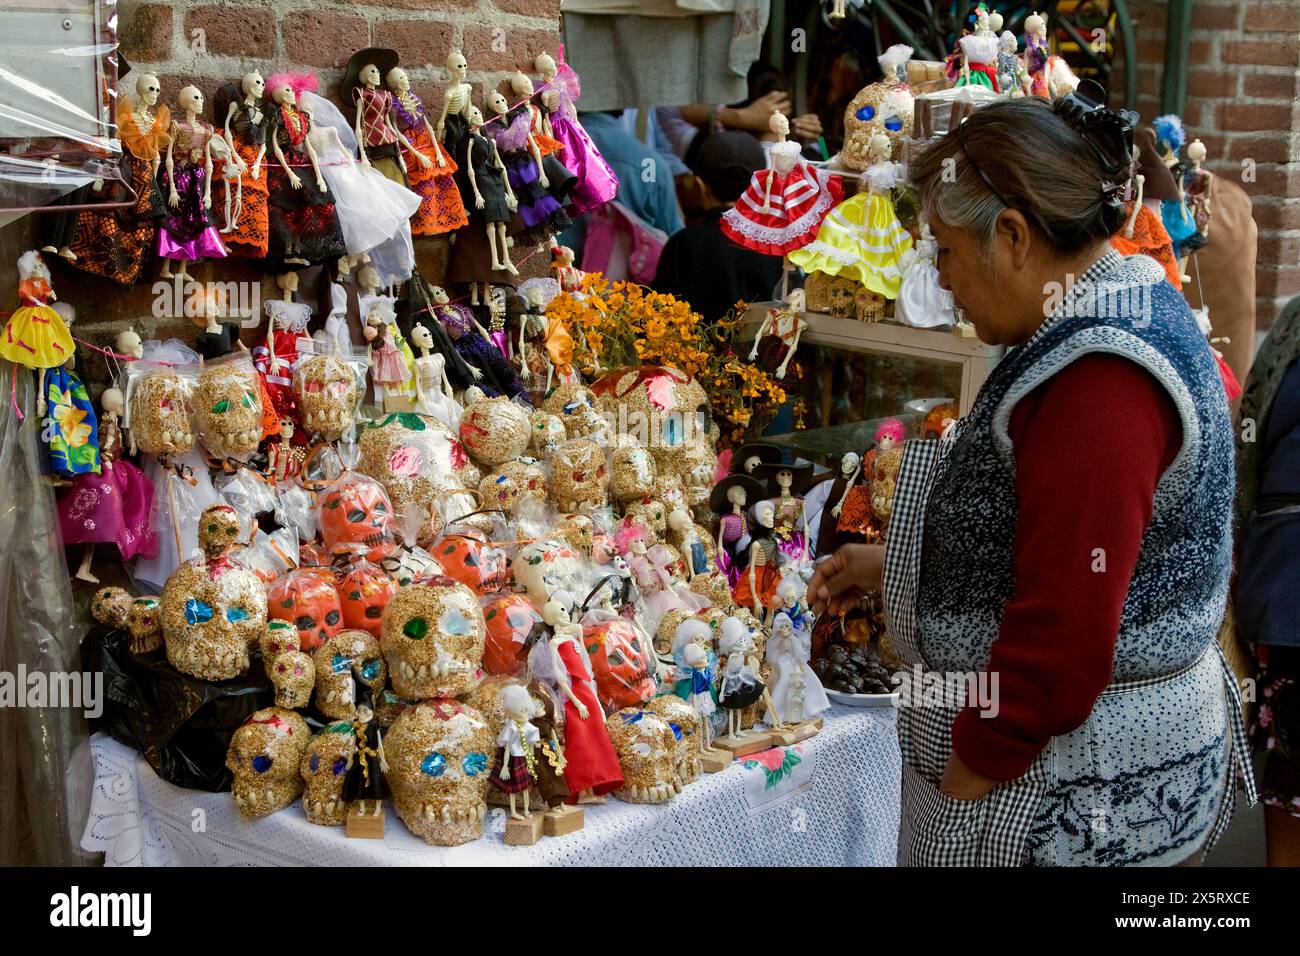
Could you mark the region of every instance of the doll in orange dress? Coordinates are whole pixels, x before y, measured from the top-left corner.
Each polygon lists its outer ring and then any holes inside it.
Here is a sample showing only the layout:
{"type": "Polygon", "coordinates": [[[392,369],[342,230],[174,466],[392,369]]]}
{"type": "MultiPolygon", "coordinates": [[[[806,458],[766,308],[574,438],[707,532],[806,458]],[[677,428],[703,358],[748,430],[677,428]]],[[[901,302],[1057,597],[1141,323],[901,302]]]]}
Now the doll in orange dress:
{"type": "Polygon", "coordinates": [[[153,254],[159,222],[167,211],[157,180],[161,151],[169,144],[170,110],[164,105],[157,105],[160,92],[160,82],[153,73],[141,73],[136,82],[137,101],[125,94],[119,95],[115,119],[123,146],[122,171],[135,195],[135,205],[129,209],[83,211],[79,214],[71,251],[75,257],[74,266],[82,271],[103,277],[125,286],[137,281],[153,254]]]}
{"type": "Polygon", "coordinates": [[[881,423],[874,436],[877,443],[863,458],[860,474],[862,482],[850,485],[841,501],[841,508],[837,529],[842,541],[872,541],[880,536],[881,524],[871,507],[871,489],[870,480],[873,474],[877,457],[901,445],[905,437],[904,426],[900,420],[892,418],[881,423]]]}
{"type": "Polygon", "coordinates": [[[221,234],[232,255],[253,258],[264,258],[268,252],[269,229],[267,141],[270,113],[264,104],[265,80],[258,71],[250,71],[237,82],[227,83],[217,90],[213,103],[214,125],[223,132],[230,156],[229,163],[236,167],[222,177],[227,203],[235,210],[221,234]],[[236,195],[232,205],[229,194],[233,189],[236,195]]]}
{"type": "Polygon", "coordinates": [[[760,620],[764,620],[778,605],[777,587],[781,578],[779,566],[780,553],[774,531],[776,508],[772,501],[759,501],[753,508],[750,526],[751,539],[733,595],[737,605],[751,610],[760,620]]]}
{"type": "Polygon", "coordinates": [[[422,99],[410,90],[409,78],[402,68],[394,67],[386,74],[386,84],[392,93],[392,112],[398,129],[409,146],[405,153],[407,186],[422,197],[421,206],[411,218],[412,235],[432,235],[450,232],[468,225],[467,213],[454,177],[459,167],[438,141],[427,117],[422,99]]]}

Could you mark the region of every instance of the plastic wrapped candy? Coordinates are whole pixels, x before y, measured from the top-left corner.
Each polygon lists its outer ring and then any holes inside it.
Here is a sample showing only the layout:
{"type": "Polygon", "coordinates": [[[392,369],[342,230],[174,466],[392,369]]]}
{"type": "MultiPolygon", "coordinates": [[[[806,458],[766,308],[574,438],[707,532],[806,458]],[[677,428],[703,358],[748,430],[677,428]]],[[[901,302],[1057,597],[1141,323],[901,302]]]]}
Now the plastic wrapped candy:
{"type": "Polygon", "coordinates": [[[506,462],[484,477],[478,487],[485,507],[499,508],[513,514],[521,503],[529,499],[544,501],[548,498],[549,488],[546,472],[536,460],[529,458],[522,458],[506,462]]]}
{"type": "Polygon", "coordinates": [[[268,591],[268,612],[270,617],[291,623],[298,632],[301,650],[310,652],[343,629],[343,613],[331,571],[320,568],[301,568],[290,572],[275,582],[268,591]]]}
{"type": "Polygon", "coordinates": [[[560,538],[544,538],[529,542],[518,549],[510,565],[515,581],[524,588],[533,604],[540,609],[558,593],[563,592],[573,599],[580,598],[590,585],[591,571],[590,561],[560,538]]]}
{"type": "Polygon", "coordinates": [[[211,454],[219,458],[231,458],[245,462],[257,449],[263,436],[263,410],[261,393],[255,369],[248,352],[234,352],[229,355],[209,362],[198,376],[192,398],[195,424],[199,438],[211,454]]]}
{"type": "Polygon", "coordinates": [[[440,536],[429,551],[443,568],[446,576],[467,586],[480,596],[507,589],[511,581],[510,562],[506,551],[490,541],[484,533],[474,528],[459,527],[440,536]]]}
{"type": "Polygon", "coordinates": [[[521,676],[527,671],[528,638],[536,626],[542,623],[542,616],[523,595],[506,593],[494,596],[483,604],[483,614],[486,626],[485,648],[483,661],[485,670],[494,675],[521,676]]]}
{"type": "Polygon", "coordinates": [[[290,528],[280,528],[268,534],[259,531],[255,532],[252,542],[244,548],[236,552],[237,557],[268,586],[303,562],[301,557],[297,532],[290,528]]]}
{"type": "Polygon", "coordinates": [[[656,469],[654,460],[646,449],[639,444],[632,435],[620,435],[611,457],[610,474],[610,491],[613,498],[620,503],[632,502],[656,494],[656,469]]]}
{"type": "Polygon", "coordinates": [[[383,610],[396,593],[398,586],[393,577],[382,567],[362,558],[353,561],[337,581],[337,592],[340,599],[344,624],[347,628],[366,631],[378,638],[383,610]]]}
{"type": "Polygon", "coordinates": [[[314,355],[300,362],[294,373],[293,386],[295,399],[301,412],[304,426],[325,441],[336,441],[352,430],[361,398],[365,372],[365,359],[354,359],[350,356],[314,355]]]}
{"type": "Polygon", "coordinates": [[[393,507],[383,486],[373,478],[349,472],[341,477],[318,496],[316,514],[322,540],[328,553],[363,546],[369,559],[377,562],[392,551],[396,545],[393,523],[393,507]]]}
{"type": "Polygon", "coordinates": [[[607,505],[609,480],[605,450],[591,440],[583,438],[568,441],[553,454],[551,462],[550,498],[559,510],[568,513],[597,509],[607,505]]]}
{"type": "Polygon", "coordinates": [[[588,652],[599,699],[606,711],[639,705],[653,697],[657,689],[655,677],[656,669],[651,641],[635,622],[603,608],[592,608],[583,618],[583,640],[588,652]]]}
{"type": "Polygon", "coordinates": [[[532,439],[531,410],[507,397],[479,398],[468,403],[462,416],[460,427],[460,436],[463,446],[476,461],[490,468],[499,466],[522,455],[532,439]]]}
{"type": "Polygon", "coordinates": [[[426,520],[443,497],[478,485],[483,473],[470,460],[458,437],[439,420],[413,413],[393,413],[367,425],[361,432],[358,442],[359,456],[357,470],[381,482],[398,514],[426,520]]]}
{"type": "Polygon", "coordinates": [[[597,409],[595,396],[591,390],[578,383],[561,383],[548,394],[542,405],[542,412],[559,417],[564,425],[568,438],[592,438],[602,443],[610,425],[597,409]]]}
{"type": "Polygon", "coordinates": [[[712,424],[709,398],[697,381],[677,369],[666,366],[643,366],[609,372],[591,385],[601,411],[610,421],[619,422],[619,431],[636,435],[654,458],[658,475],[679,477],[685,474],[688,461],[688,449],[701,444],[710,445],[716,440],[716,426],[712,424]]]}
{"type": "Polygon", "coordinates": [[[138,361],[128,365],[127,418],[124,424],[129,428],[133,446],[146,455],[159,456],[184,454],[194,447],[194,430],[190,413],[192,393],[198,372],[198,367],[171,367],[157,363],[138,361]]]}
{"type": "Polygon", "coordinates": [[[418,546],[404,544],[382,560],[381,566],[394,580],[399,587],[406,587],[413,583],[419,583],[431,578],[444,575],[444,568],[429,552],[418,546]]]}

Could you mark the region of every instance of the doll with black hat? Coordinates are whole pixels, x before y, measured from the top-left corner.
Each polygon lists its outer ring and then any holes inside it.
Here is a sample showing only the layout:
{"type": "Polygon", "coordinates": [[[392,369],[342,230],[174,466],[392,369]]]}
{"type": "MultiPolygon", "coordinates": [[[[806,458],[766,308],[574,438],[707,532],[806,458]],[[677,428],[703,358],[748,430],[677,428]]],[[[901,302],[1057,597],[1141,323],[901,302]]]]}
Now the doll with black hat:
{"type": "Polygon", "coordinates": [[[734,587],[741,576],[742,567],[738,560],[738,556],[748,543],[749,529],[746,511],[748,506],[762,497],[764,490],[762,483],[747,473],[734,473],[725,477],[715,485],[710,495],[710,508],[719,518],[716,546],[716,558],[719,568],[727,577],[730,584],[734,587]]]}
{"type": "Polygon", "coordinates": [[[754,470],[753,477],[766,483],[768,497],[775,499],[776,511],[773,531],[781,553],[794,562],[806,563],[809,558],[806,531],[806,516],[803,495],[812,480],[813,467],[810,463],[790,464],[779,462],[758,465],[754,470]]]}
{"type": "Polygon", "coordinates": [[[781,462],[783,456],[782,450],[777,446],[769,443],[755,442],[741,445],[732,455],[730,472],[738,474],[753,474],[758,465],[781,462]]]}
{"type": "Polygon", "coordinates": [[[398,65],[398,54],[392,49],[372,47],[358,51],[350,58],[340,88],[340,99],[356,109],[354,130],[358,140],[359,157],[364,165],[373,166],[389,179],[406,186],[406,165],[397,144],[410,151],[410,144],[397,128],[392,115],[392,93],[381,86],[381,78],[398,65]]]}

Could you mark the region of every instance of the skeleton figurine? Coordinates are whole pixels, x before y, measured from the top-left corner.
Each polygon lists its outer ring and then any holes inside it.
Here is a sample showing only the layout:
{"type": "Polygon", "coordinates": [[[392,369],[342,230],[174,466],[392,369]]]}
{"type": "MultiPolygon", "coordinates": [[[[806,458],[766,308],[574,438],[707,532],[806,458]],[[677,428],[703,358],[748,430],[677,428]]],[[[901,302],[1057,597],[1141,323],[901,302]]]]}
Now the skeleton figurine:
{"type": "Polygon", "coordinates": [[[499,691],[498,701],[506,719],[495,742],[501,749],[501,755],[490,779],[491,785],[509,797],[510,815],[513,819],[524,819],[530,817],[530,789],[537,777],[536,763],[540,732],[531,722],[534,712],[534,702],[526,687],[519,684],[508,684],[499,691]],[[522,793],[523,799],[522,813],[517,809],[516,796],[522,793]]]}
{"type": "MultiPolygon", "coordinates": [[[[741,722],[743,709],[762,699],[766,704],[769,712],[775,715],[776,711],[766,686],[759,676],[759,661],[754,654],[755,646],[748,626],[739,618],[734,616],[724,619],[718,644],[720,657],[725,659],[722,668],[718,699],[728,716],[728,731],[723,739],[730,742],[739,742],[743,734],[741,722]]],[[[783,724],[778,718],[772,725],[777,729],[783,728],[783,724]]]]}

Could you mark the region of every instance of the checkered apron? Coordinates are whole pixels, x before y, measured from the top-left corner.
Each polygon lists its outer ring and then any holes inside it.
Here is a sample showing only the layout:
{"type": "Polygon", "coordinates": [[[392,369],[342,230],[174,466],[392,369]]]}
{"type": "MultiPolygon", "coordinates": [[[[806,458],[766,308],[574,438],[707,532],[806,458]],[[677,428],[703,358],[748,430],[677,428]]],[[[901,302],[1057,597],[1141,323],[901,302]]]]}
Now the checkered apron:
{"type": "MultiPolygon", "coordinates": [[[[1026,840],[1036,820],[1038,808],[1054,782],[1055,738],[1021,777],[999,785],[979,800],[960,801],[943,794],[937,785],[951,750],[951,727],[962,707],[912,704],[899,708],[898,730],[903,762],[902,801],[898,858],[900,866],[1020,866],[1024,857],[1026,840]]],[[[931,490],[944,471],[950,453],[965,426],[965,419],[954,422],[939,441],[906,441],[893,503],[883,574],[883,597],[886,620],[896,649],[906,667],[926,667],[915,625],[915,614],[921,567],[925,514],[931,490]]],[[[1242,775],[1252,805],[1256,798],[1236,678],[1216,640],[1204,654],[1216,653],[1222,664],[1229,697],[1230,759],[1236,773],[1242,775]]],[[[1133,693],[1179,678],[1202,663],[1203,658],[1174,674],[1144,680],[1112,683],[1103,692],[1103,696],[1133,693]]],[[[1236,804],[1235,786],[1231,780],[1204,850],[1208,852],[1229,824],[1236,804]]]]}

